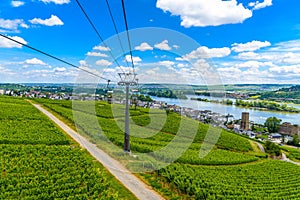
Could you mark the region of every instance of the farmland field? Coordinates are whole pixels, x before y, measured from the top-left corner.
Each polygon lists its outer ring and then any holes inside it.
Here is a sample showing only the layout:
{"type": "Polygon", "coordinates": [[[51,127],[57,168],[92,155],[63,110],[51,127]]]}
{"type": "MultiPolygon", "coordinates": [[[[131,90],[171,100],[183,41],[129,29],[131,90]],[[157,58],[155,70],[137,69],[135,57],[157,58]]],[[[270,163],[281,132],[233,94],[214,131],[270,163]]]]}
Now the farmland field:
{"type": "Polygon", "coordinates": [[[46,117],[35,108],[26,100],[19,98],[0,97],[0,120],[1,129],[0,132],[0,170],[1,174],[0,185],[0,199],[105,199],[135,199],[135,197],[116,180],[102,165],[98,163],[84,150],[83,150],[57,127],[46,117]]]}

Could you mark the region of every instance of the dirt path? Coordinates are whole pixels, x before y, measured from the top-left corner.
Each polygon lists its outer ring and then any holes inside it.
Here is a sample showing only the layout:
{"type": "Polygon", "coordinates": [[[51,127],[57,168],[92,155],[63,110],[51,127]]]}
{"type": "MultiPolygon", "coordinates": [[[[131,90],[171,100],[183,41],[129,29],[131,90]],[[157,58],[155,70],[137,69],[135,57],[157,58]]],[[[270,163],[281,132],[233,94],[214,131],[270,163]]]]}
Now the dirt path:
{"type": "Polygon", "coordinates": [[[111,157],[103,151],[98,148],[95,144],[93,144],[73,130],[52,114],[37,104],[33,104],[34,106],[47,116],[54,122],[59,126],[77,142],[84,148],[96,159],[105,167],[127,188],[139,199],[145,200],[149,200],[164,199],[143,182],[135,176],[116,160],[111,157]]]}
{"type": "Polygon", "coordinates": [[[299,166],[300,166],[300,163],[296,162],[293,161],[288,158],[287,158],[286,154],[282,152],[282,156],[281,160],[295,164],[299,166]]]}
{"type": "Polygon", "coordinates": [[[258,146],[261,152],[265,153],[265,150],[262,144],[258,142],[255,142],[258,146]]]}

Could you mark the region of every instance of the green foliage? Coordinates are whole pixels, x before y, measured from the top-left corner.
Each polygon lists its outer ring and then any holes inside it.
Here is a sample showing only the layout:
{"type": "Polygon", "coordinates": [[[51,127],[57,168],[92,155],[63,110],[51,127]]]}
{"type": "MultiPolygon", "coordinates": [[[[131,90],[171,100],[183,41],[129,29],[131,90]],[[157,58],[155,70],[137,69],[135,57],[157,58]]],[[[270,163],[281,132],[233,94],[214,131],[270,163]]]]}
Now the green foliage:
{"type": "Polygon", "coordinates": [[[151,96],[153,96],[169,98],[187,99],[187,97],[183,94],[184,93],[178,90],[162,89],[154,89],[150,91],[147,94],[151,96]]]}
{"type": "MultiPolygon", "coordinates": [[[[14,98],[0,97],[0,127],[0,199],[134,199],[135,197],[108,173],[103,166],[96,162],[90,155],[75,144],[59,129],[46,117],[35,108],[28,102],[19,98],[14,98]]],[[[62,101],[59,108],[64,109],[71,110],[68,103],[62,101]]]]}
{"type": "Polygon", "coordinates": [[[274,156],[279,156],[281,155],[281,151],[279,146],[272,142],[268,141],[266,141],[265,146],[265,151],[270,154],[274,156]]]}
{"type": "Polygon", "coordinates": [[[282,102],[282,100],[296,103],[300,103],[300,86],[298,85],[294,86],[292,86],[288,88],[282,88],[276,91],[265,92],[261,94],[261,99],[280,99],[282,102]]]}
{"type": "Polygon", "coordinates": [[[286,151],[287,151],[287,157],[298,162],[300,162],[300,150],[299,148],[295,149],[297,148],[292,148],[284,146],[282,146],[281,149],[282,149],[286,151]]]}
{"type": "Polygon", "coordinates": [[[264,124],[265,128],[266,126],[268,130],[270,133],[276,133],[278,130],[280,126],[281,119],[277,119],[276,117],[270,117],[268,118],[267,118],[264,124]]]}
{"type": "MultiPolygon", "coordinates": [[[[165,111],[157,110],[152,110],[141,108],[136,110],[130,110],[130,114],[133,121],[130,128],[131,132],[131,150],[142,153],[149,153],[160,149],[166,146],[172,141],[179,131],[179,126],[181,132],[189,134],[192,129],[197,130],[194,140],[188,151],[179,158],[177,162],[193,164],[197,163],[210,165],[221,164],[233,164],[251,162],[258,159],[252,155],[248,155],[238,152],[246,152],[253,150],[248,140],[229,132],[200,123],[196,121],[171,112],[167,115],[165,111]],[[224,150],[213,150],[206,158],[200,159],[198,155],[200,150],[201,144],[207,136],[215,137],[214,132],[220,133],[220,138],[216,142],[216,147],[224,150]]],[[[101,102],[75,102],[81,106],[76,106],[72,113],[71,104],[65,105],[69,102],[64,101],[42,100],[41,103],[74,123],[73,114],[74,112],[78,120],[76,126],[81,128],[85,134],[95,142],[99,141],[99,125],[92,122],[95,116],[89,112],[91,108],[95,108],[97,118],[101,129],[101,134],[105,134],[106,137],[117,146],[123,147],[124,134],[122,130],[124,126],[124,114],[122,105],[108,104],[101,102]]],[[[165,161],[172,160],[179,156],[173,151],[169,151],[164,154],[150,153],[156,159],[165,161]]],[[[177,147],[184,143],[184,137],[182,141],[178,141],[177,147]]]]}
{"type": "Polygon", "coordinates": [[[198,165],[231,165],[245,163],[253,162],[258,160],[258,158],[244,153],[240,153],[219,149],[213,150],[208,153],[205,157],[201,158],[199,156],[199,149],[195,150],[189,149],[176,161],[179,163],[191,164],[198,165]]]}
{"type": "Polygon", "coordinates": [[[295,146],[300,147],[300,140],[298,135],[296,133],[293,137],[293,140],[288,142],[289,145],[291,145],[295,146]]]}
{"type": "Polygon", "coordinates": [[[118,199],[118,194],[113,194],[117,191],[110,190],[110,182],[106,180],[107,173],[101,168],[96,166],[92,159],[83,151],[79,147],[63,146],[57,146],[37,145],[33,146],[15,145],[0,145],[0,163],[1,167],[0,192],[0,199],[22,199],[31,198],[42,199],[46,197],[50,199],[60,198],[101,199],[118,199]]]}
{"type": "Polygon", "coordinates": [[[277,111],[293,112],[298,113],[300,112],[300,110],[293,107],[287,106],[286,104],[282,104],[272,101],[247,101],[239,100],[237,99],[235,103],[236,106],[249,107],[256,108],[260,108],[277,111]]]}
{"type": "Polygon", "coordinates": [[[145,102],[152,102],[153,100],[149,95],[145,95],[142,94],[138,95],[138,100],[145,102]]]}
{"type": "Polygon", "coordinates": [[[187,195],[187,199],[271,199],[299,199],[300,195],[296,185],[299,185],[298,177],[300,176],[300,169],[298,166],[280,161],[268,160],[270,161],[260,162],[255,164],[235,166],[195,166],[179,164],[172,164],[165,168],[158,171],[158,177],[166,178],[171,185],[173,184],[183,193],[187,195]]]}
{"type": "Polygon", "coordinates": [[[253,124],[251,127],[251,130],[258,133],[258,132],[263,133],[267,131],[267,129],[262,125],[253,124]]]}
{"type": "MultiPolygon", "coordinates": [[[[151,186],[172,193],[168,187],[173,188],[180,191],[180,196],[173,196],[174,198],[199,199],[273,199],[284,197],[288,199],[295,199],[300,198],[297,189],[292,190],[298,181],[297,179],[300,175],[300,169],[295,165],[288,163],[278,161],[258,159],[252,152],[252,148],[248,140],[232,133],[186,118],[171,112],[167,114],[163,111],[158,110],[150,114],[149,110],[138,109],[135,111],[131,109],[131,118],[135,124],[131,124],[131,150],[134,152],[146,152],[154,158],[158,160],[168,161],[177,156],[173,149],[163,154],[155,151],[166,146],[174,139],[178,132],[181,123],[185,123],[187,127],[181,127],[181,130],[188,133],[192,127],[197,127],[197,133],[192,144],[186,152],[182,154],[176,162],[165,168],[158,171],[153,180],[153,173],[150,177],[151,186]],[[204,140],[210,137],[214,138],[216,135],[212,132],[216,132],[221,134],[214,148],[203,158],[199,158],[199,152],[204,140]],[[167,180],[167,184],[160,185],[159,179],[163,180],[167,180]],[[292,178],[287,178],[288,174],[293,174],[292,178]]],[[[111,142],[121,147],[123,146],[124,134],[122,130],[122,124],[125,120],[121,114],[122,106],[113,104],[109,106],[101,102],[97,102],[94,106],[96,111],[98,121],[102,131],[111,142]]],[[[99,138],[97,130],[94,125],[89,124],[94,115],[81,109],[76,109],[83,122],[80,126],[93,142],[97,143],[99,138]]],[[[62,105],[49,101],[45,104],[53,110],[71,121],[74,120],[71,107],[67,108],[64,106],[65,102],[61,101],[62,105]]],[[[186,138],[181,138],[174,146],[179,147],[184,143],[186,138]]]]}
{"type": "Polygon", "coordinates": [[[239,151],[244,152],[251,151],[253,150],[248,140],[244,138],[239,136],[232,133],[226,132],[228,131],[223,130],[219,139],[217,143],[217,146],[220,148],[228,150],[239,151]]]}
{"type": "Polygon", "coordinates": [[[25,100],[17,99],[12,99],[8,101],[6,98],[0,98],[0,107],[2,108],[0,111],[0,144],[44,144],[53,145],[70,144],[70,141],[62,131],[55,127],[53,123],[25,100]]]}
{"type": "Polygon", "coordinates": [[[217,100],[210,100],[206,98],[191,98],[191,100],[194,100],[206,102],[218,103],[228,105],[233,105],[233,101],[229,99],[217,100]]]}
{"type": "Polygon", "coordinates": [[[233,105],[233,101],[229,99],[225,99],[227,100],[222,100],[222,103],[228,105],[233,105]]]}

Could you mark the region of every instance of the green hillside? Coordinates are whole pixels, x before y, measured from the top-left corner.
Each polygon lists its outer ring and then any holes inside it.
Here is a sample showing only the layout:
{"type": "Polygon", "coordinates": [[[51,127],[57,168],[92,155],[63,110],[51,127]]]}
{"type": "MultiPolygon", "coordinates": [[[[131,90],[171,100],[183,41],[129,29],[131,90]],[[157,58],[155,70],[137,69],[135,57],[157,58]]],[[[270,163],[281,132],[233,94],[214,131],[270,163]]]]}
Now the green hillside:
{"type": "Polygon", "coordinates": [[[123,106],[114,104],[110,105],[104,102],[75,102],[72,108],[72,101],[56,101],[39,99],[38,102],[62,117],[75,128],[74,119],[80,132],[100,147],[118,159],[129,168],[133,170],[144,168],[150,172],[138,173],[142,179],[164,195],[168,199],[299,199],[300,195],[296,189],[299,185],[300,168],[296,165],[267,158],[266,154],[257,151],[257,147],[253,148],[255,144],[247,139],[233,133],[209,126],[171,112],[167,114],[161,110],[152,110],[141,108],[130,110],[132,122],[131,127],[131,148],[133,156],[138,154],[137,158],[126,156],[122,151],[124,137],[122,127],[124,125],[123,106]],[[209,147],[209,141],[206,134],[214,140],[216,133],[221,133],[212,149],[205,157],[199,157],[200,147],[209,147]],[[190,141],[187,150],[178,155],[178,150],[190,141]],[[160,168],[164,163],[172,163],[160,168]],[[167,151],[159,151],[166,147],[167,151]]]}
{"type": "Polygon", "coordinates": [[[300,85],[296,85],[286,88],[282,88],[275,91],[271,91],[262,93],[261,92],[260,99],[277,99],[284,100],[296,103],[299,103],[300,101],[300,85]]]}
{"type": "Polygon", "coordinates": [[[0,183],[0,199],[103,199],[134,199],[136,198],[116,180],[103,166],[98,163],[85,151],[75,143],[48,119],[28,102],[24,99],[8,97],[0,97],[0,167],[1,176],[0,183]]]}
{"type": "MultiPolygon", "coordinates": [[[[235,164],[255,161],[259,158],[253,155],[252,147],[247,139],[241,137],[229,132],[218,129],[185,117],[182,117],[175,113],[170,113],[165,117],[165,111],[159,110],[151,111],[148,109],[140,108],[137,110],[131,109],[131,115],[134,122],[131,126],[131,150],[134,152],[141,152],[145,153],[155,151],[165,146],[178,137],[178,132],[182,133],[180,139],[183,141],[178,141],[179,147],[181,142],[189,139],[192,143],[187,152],[181,156],[178,162],[193,164],[235,164]],[[214,148],[207,157],[201,159],[196,156],[197,158],[190,159],[191,155],[197,155],[202,145],[209,128],[210,132],[215,131],[221,134],[214,148]],[[195,133],[190,134],[191,130],[195,130],[195,133]],[[222,156],[226,153],[226,157],[222,156]],[[212,156],[216,159],[211,159],[212,156]]],[[[61,115],[67,119],[69,123],[73,123],[74,119],[73,113],[75,113],[77,120],[77,124],[84,132],[88,136],[96,143],[100,139],[98,134],[99,130],[97,125],[90,123],[96,115],[102,131],[108,139],[118,146],[122,147],[123,143],[123,132],[121,129],[124,122],[122,110],[123,106],[115,104],[111,105],[104,102],[98,102],[94,105],[93,102],[77,102],[79,106],[74,107],[72,112],[72,101],[55,101],[40,99],[38,101],[50,109],[61,115]],[[91,109],[95,105],[95,113],[93,114],[91,109]]],[[[165,155],[160,155],[153,153],[152,156],[156,159],[163,157],[164,160],[172,159],[172,152],[165,155]]]]}

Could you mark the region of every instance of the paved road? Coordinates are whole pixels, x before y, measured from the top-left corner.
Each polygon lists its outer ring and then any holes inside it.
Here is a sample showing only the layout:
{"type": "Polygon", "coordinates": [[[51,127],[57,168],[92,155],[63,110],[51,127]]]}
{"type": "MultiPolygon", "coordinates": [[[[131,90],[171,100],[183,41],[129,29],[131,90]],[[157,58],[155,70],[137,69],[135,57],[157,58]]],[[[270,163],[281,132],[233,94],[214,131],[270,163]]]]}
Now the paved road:
{"type": "Polygon", "coordinates": [[[101,150],[94,144],[93,144],[73,130],[52,114],[37,104],[33,104],[34,106],[46,115],[59,126],[77,142],[84,148],[94,157],[105,167],[126,187],[139,199],[145,200],[149,200],[164,199],[143,182],[135,176],[116,160],[111,157],[101,150]]]}

